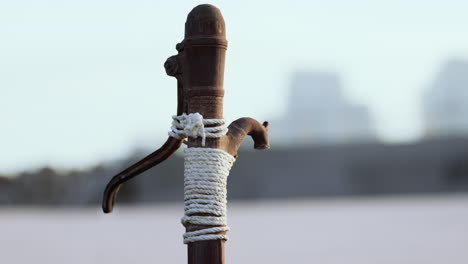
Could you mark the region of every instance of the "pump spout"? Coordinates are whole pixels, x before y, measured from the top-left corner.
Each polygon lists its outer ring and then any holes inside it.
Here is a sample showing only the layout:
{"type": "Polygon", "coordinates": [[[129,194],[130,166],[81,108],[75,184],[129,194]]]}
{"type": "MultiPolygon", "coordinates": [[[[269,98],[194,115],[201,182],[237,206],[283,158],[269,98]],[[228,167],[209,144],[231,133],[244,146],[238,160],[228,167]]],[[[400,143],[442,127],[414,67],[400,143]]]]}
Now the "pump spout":
{"type": "Polygon", "coordinates": [[[266,149],[270,148],[269,142],[268,131],[268,127],[269,123],[265,121],[261,125],[257,120],[248,117],[244,117],[236,120],[230,124],[228,128],[228,132],[224,140],[223,144],[226,151],[235,157],[237,157],[237,153],[240,146],[244,140],[247,135],[251,136],[254,142],[254,148],[259,150],[266,149]]]}

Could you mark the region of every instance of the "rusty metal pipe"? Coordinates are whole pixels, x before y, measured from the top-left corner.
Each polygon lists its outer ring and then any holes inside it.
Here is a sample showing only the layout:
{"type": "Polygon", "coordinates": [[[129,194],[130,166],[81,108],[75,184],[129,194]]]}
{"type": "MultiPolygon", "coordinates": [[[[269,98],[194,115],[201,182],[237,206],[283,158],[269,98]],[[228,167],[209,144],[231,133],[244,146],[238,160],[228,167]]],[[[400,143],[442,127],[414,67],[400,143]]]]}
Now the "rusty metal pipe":
{"type": "MultiPolygon", "coordinates": [[[[224,20],[219,9],[211,5],[199,5],[188,14],[185,26],[185,36],[182,42],[176,45],[177,55],[169,57],[164,65],[167,75],[177,78],[177,86],[178,100],[177,115],[184,113],[199,113],[206,119],[223,119],[224,75],[225,55],[227,47],[226,32],[224,20]]],[[[206,138],[205,146],[201,144],[201,138],[187,138],[187,148],[208,148],[221,149],[235,157],[242,142],[248,134],[252,137],[256,149],[269,149],[268,132],[268,121],[261,124],[252,118],[244,117],[233,122],[229,125],[227,134],[219,138],[206,138]]],[[[114,177],[107,187],[104,194],[103,206],[104,212],[111,212],[116,194],[121,184],[130,179],[165,160],[178,149],[184,140],[169,138],[165,144],[158,150],[114,177]]],[[[224,264],[224,240],[208,240],[188,243],[188,264],[224,264]]],[[[212,227],[187,224],[185,229],[189,232],[212,227]]]]}

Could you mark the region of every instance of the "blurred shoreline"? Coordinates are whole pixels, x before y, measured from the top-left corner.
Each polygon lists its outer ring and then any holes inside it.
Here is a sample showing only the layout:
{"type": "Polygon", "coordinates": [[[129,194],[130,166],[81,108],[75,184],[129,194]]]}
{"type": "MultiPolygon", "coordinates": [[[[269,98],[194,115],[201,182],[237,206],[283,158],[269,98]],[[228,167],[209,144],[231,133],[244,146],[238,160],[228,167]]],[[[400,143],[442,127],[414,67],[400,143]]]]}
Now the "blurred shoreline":
{"type": "MultiPolygon", "coordinates": [[[[339,197],[455,193],[468,193],[468,138],[447,138],[427,140],[409,144],[389,145],[378,143],[314,146],[304,146],[292,148],[276,147],[267,151],[247,151],[243,149],[232,169],[228,181],[228,193],[230,201],[241,200],[296,199],[326,197],[339,197]]],[[[52,206],[65,207],[72,206],[79,207],[100,205],[105,185],[113,176],[148,154],[140,152],[116,162],[96,166],[88,170],[57,171],[51,168],[44,168],[37,171],[20,173],[16,178],[0,178],[0,205],[12,206],[17,205],[52,206]]],[[[151,169],[125,184],[119,193],[117,204],[164,203],[183,200],[183,157],[176,155],[163,163],[151,169]]]]}

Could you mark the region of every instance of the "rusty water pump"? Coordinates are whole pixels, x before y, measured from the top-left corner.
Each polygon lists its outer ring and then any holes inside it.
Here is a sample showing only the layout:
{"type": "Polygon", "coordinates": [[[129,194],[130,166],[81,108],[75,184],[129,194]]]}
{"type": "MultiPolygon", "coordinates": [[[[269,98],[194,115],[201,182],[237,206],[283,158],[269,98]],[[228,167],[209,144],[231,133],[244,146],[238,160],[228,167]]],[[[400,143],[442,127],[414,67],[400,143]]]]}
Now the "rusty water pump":
{"type": "MultiPolygon", "coordinates": [[[[224,20],[219,9],[211,5],[199,5],[189,13],[185,25],[185,39],[176,45],[178,54],[168,58],[164,65],[167,75],[177,78],[177,115],[179,116],[185,113],[199,113],[206,119],[223,119],[224,76],[225,54],[227,47],[226,33],[224,20]]],[[[267,132],[268,121],[262,124],[251,118],[241,118],[229,124],[227,134],[218,138],[207,138],[204,146],[200,137],[194,138],[188,137],[186,143],[188,148],[209,148],[223,150],[236,158],[238,150],[246,135],[250,135],[254,142],[255,149],[269,149],[268,130],[267,132]]],[[[184,139],[169,137],[162,147],[112,178],[105,189],[102,206],[105,213],[111,212],[120,186],[125,182],[160,163],[168,158],[184,143],[184,139]]],[[[223,263],[224,255],[224,240],[209,240],[188,243],[189,257],[189,263],[223,263]]],[[[196,225],[186,225],[187,231],[199,230],[202,226],[196,225]]]]}

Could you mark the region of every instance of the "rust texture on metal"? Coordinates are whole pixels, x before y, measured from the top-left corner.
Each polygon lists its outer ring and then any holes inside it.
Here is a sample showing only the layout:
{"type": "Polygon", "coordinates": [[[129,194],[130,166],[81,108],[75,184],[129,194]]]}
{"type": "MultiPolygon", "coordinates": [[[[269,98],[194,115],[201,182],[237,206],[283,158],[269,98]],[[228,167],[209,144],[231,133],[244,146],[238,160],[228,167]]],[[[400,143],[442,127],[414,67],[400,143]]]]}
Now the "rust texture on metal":
{"type": "MultiPolygon", "coordinates": [[[[189,13],[185,25],[185,39],[176,45],[177,55],[169,57],[164,65],[167,75],[177,78],[177,92],[178,98],[177,115],[184,113],[200,113],[206,119],[223,119],[224,75],[225,55],[227,46],[225,22],[218,8],[211,5],[199,5],[189,13]]],[[[252,138],[256,149],[269,149],[268,132],[268,121],[262,124],[251,118],[240,118],[229,125],[227,134],[219,138],[206,138],[206,145],[202,146],[200,138],[188,138],[187,147],[200,147],[221,149],[236,157],[239,148],[244,139],[249,134],[252,138]]],[[[111,212],[118,190],[123,183],[163,161],[173,154],[181,145],[183,141],[170,137],[161,148],[112,178],[105,190],[103,201],[103,210],[107,213],[111,212]]],[[[199,241],[188,244],[189,264],[206,263],[224,263],[224,240],[213,240],[211,241],[199,241]]],[[[194,225],[187,225],[187,231],[194,231],[202,227],[194,225]]]]}

